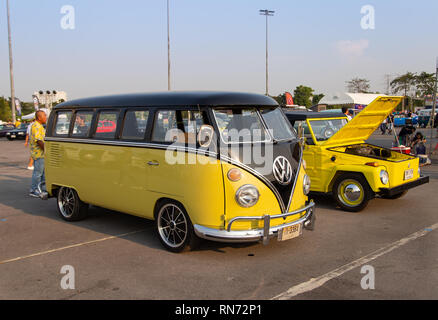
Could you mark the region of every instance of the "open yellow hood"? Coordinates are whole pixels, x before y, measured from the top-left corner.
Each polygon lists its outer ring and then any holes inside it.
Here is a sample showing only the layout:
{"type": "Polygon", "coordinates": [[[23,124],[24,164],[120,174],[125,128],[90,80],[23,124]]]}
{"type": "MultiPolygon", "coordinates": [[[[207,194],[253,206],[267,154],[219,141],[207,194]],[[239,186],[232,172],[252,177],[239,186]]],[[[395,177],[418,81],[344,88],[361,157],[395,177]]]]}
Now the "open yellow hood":
{"type": "Polygon", "coordinates": [[[359,113],[349,122],[332,136],[332,137],[320,144],[325,146],[332,145],[341,145],[362,143],[369,138],[372,134],[397,106],[402,101],[403,97],[399,96],[379,96],[359,113]]]}

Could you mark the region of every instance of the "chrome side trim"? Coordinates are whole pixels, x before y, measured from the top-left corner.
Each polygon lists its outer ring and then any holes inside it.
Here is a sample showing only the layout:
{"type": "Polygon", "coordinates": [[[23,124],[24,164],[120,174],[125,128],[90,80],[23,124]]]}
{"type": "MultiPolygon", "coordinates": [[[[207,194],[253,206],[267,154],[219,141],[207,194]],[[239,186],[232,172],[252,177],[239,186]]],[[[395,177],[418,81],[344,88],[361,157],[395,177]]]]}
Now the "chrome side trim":
{"type": "Polygon", "coordinates": [[[217,153],[211,151],[194,148],[182,146],[171,145],[167,145],[145,142],[139,142],[117,141],[90,139],[60,138],[62,137],[46,137],[45,141],[63,142],[70,143],[78,143],[89,144],[102,145],[119,146],[134,147],[147,148],[167,150],[175,151],[190,152],[195,153],[202,154],[206,156],[217,157],[217,153]]]}
{"type": "MultiPolygon", "coordinates": [[[[272,227],[266,230],[265,229],[267,228],[250,230],[241,230],[231,231],[214,229],[195,224],[194,227],[195,234],[199,237],[204,239],[222,242],[232,243],[243,242],[252,242],[263,241],[264,245],[268,243],[269,238],[278,236],[278,232],[283,228],[303,223],[304,227],[305,222],[310,220],[314,217],[313,202],[305,208],[309,208],[305,216],[295,221],[272,227]]],[[[271,217],[268,215],[260,217],[262,219],[268,219],[265,217],[271,217]]],[[[299,210],[305,211],[304,208],[299,210]]]]}

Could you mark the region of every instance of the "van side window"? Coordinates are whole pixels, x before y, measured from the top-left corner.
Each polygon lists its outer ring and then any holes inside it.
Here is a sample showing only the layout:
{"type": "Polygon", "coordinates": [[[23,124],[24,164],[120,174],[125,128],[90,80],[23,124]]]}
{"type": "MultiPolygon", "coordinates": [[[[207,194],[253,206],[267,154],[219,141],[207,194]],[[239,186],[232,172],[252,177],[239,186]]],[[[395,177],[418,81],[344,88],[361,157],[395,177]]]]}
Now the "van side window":
{"type": "Polygon", "coordinates": [[[97,125],[96,132],[94,136],[95,138],[114,139],[115,137],[116,130],[117,126],[117,120],[119,113],[118,111],[104,111],[99,113],[97,125]]]}
{"type": "Polygon", "coordinates": [[[157,112],[153,129],[153,141],[160,142],[180,143],[185,144],[196,145],[196,137],[202,125],[206,123],[202,112],[185,110],[181,111],[167,110],[169,111],[161,111],[157,112]]]}
{"type": "Polygon", "coordinates": [[[93,116],[93,112],[91,111],[80,111],[75,113],[75,120],[73,129],[72,136],[77,137],[88,137],[90,129],[93,116]]]}
{"type": "Polygon", "coordinates": [[[65,111],[61,112],[58,112],[57,115],[55,127],[55,135],[68,135],[72,116],[72,111],[65,111]]]}
{"type": "Polygon", "coordinates": [[[176,110],[161,110],[156,113],[154,124],[153,127],[152,140],[156,142],[174,142],[175,139],[172,139],[172,132],[176,132],[178,128],[177,127],[176,110]]]}
{"type": "Polygon", "coordinates": [[[143,140],[145,135],[146,128],[149,115],[149,111],[128,111],[125,116],[122,135],[122,139],[133,140],[143,140]]]}

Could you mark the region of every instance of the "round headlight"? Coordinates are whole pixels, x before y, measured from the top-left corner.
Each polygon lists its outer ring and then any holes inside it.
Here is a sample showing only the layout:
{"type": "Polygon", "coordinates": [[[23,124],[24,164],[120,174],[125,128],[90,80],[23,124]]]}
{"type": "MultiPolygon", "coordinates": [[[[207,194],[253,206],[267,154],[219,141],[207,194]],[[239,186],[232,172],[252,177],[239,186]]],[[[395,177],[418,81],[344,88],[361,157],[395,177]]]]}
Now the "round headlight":
{"type": "Polygon", "coordinates": [[[389,176],[387,171],[385,170],[381,170],[380,174],[380,178],[381,182],[385,185],[387,184],[389,180],[389,176]]]}
{"type": "Polygon", "coordinates": [[[257,202],[259,198],[259,192],[257,188],[255,186],[251,185],[244,185],[237,190],[235,197],[237,203],[241,206],[247,208],[255,205],[257,202]]]}
{"type": "Polygon", "coordinates": [[[311,181],[308,175],[306,174],[305,173],[303,180],[303,191],[305,195],[308,195],[309,194],[311,185],[311,181]]]}

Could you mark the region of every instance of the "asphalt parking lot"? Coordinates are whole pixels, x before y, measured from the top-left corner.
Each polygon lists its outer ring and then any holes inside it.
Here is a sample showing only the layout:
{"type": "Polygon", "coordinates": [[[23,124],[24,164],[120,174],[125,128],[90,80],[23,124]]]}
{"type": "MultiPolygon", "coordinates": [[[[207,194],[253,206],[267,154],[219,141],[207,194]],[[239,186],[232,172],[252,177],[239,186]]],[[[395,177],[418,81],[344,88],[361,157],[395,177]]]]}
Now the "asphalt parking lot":
{"type": "MultiPolygon", "coordinates": [[[[373,199],[365,210],[359,213],[348,213],[335,209],[329,198],[316,198],[317,206],[316,230],[312,232],[305,231],[302,237],[284,242],[271,241],[269,245],[255,244],[224,244],[205,241],[198,250],[174,255],[163,248],[153,230],[153,222],[95,207],[90,207],[90,217],[82,222],[67,223],[58,216],[55,198],[44,201],[28,197],[31,173],[26,167],[28,152],[21,141],[10,141],[0,138],[0,299],[273,299],[438,299],[438,199],[438,165],[425,166],[422,173],[431,175],[430,183],[411,190],[403,198],[395,200],[373,199]],[[75,289],[63,289],[61,268],[66,265],[73,266],[75,274],[75,289]],[[374,289],[363,289],[360,282],[366,274],[360,273],[364,265],[374,267],[375,281],[374,289]]],[[[374,134],[372,138],[384,145],[389,138],[374,134]]]]}

